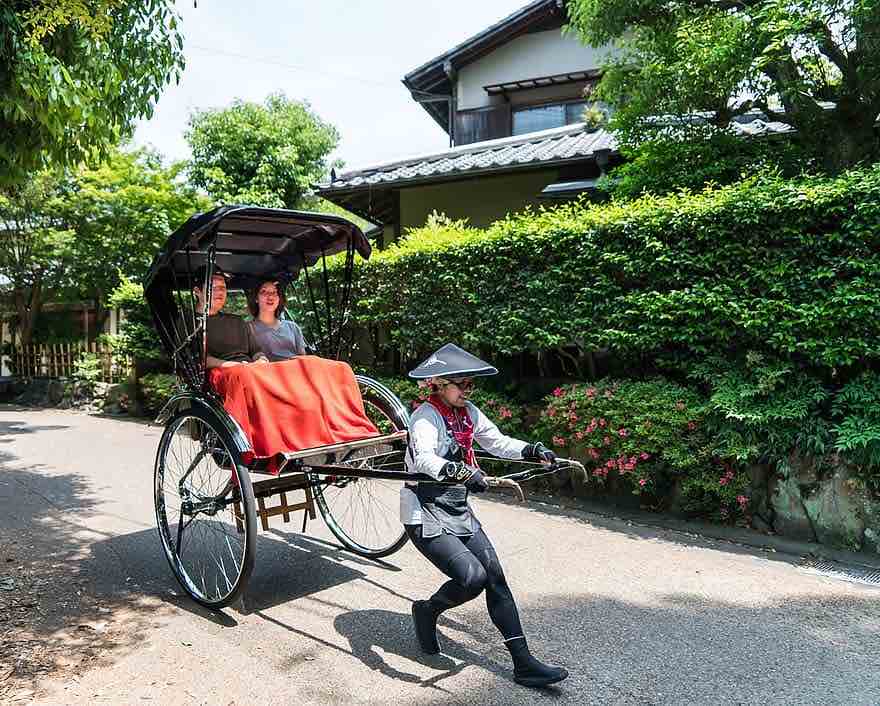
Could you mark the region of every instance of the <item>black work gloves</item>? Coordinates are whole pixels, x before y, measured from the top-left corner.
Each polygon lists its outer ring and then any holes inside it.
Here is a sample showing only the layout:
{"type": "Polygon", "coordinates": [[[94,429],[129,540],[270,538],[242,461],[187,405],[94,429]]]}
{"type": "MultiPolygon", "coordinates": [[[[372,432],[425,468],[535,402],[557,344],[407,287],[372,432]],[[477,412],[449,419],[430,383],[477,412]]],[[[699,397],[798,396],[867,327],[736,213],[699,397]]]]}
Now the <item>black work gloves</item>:
{"type": "Polygon", "coordinates": [[[522,459],[528,461],[543,462],[552,463],[556,461],[556,454],[551,450],[546,447],[540,442],[536,442],[525,447],[522,452],[522,459]]]}
{"type": "Polygon", "coordinates": [[[456,480],[464,484],[467,489],[471,492],[476,493],[482,492],[488,489],[488,484],[483,473],[479,470],[460,462],[449,462],[442,467],[441,476],[442,479],[456,480]]]}
{"type": "Polygon", "coordinates": [[[473,474],[466,480],[464,484],[468,491],[474,493],[480,493],[486,491],[489,486],[482,471],[478,470],[474,470],[473,474]]]}

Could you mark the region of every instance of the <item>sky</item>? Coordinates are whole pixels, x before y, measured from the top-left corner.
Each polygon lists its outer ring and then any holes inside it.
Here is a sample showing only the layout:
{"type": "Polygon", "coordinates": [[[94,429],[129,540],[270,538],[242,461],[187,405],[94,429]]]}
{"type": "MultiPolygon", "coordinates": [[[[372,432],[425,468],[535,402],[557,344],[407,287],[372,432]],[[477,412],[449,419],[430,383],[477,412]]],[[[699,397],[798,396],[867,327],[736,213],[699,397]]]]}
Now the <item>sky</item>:
{"type": "Polygon", "coordinates": [[[525,0],[200,0],[178,0],[177,7],[182,17],[186,66],[179,84],[167,86],[150,121],[137,122],[134,144],[153,146],[168,159],[185,159],[190,155],[184,136],[189,116],[194,110],[229,106],[235,99],[262,102],[269,93],[281,92],[291,99],[308,101],[316,113],[339,130],[340,142],[330,159],[342,159],[345,170],[447,148],[448,136],[420,105],[414,102],[400,80],[405,74],[527,4],[525,0]]]}

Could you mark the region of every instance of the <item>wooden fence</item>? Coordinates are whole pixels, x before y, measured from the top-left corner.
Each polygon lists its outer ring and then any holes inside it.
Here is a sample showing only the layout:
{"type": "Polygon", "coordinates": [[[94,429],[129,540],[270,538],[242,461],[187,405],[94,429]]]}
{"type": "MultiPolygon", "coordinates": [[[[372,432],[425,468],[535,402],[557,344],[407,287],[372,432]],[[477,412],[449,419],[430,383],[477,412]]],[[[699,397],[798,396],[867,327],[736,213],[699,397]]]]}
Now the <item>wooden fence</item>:
{"type": "Polygon", "coordinates": [[[88,343],[82,342],[71,343],[18,345],[13,346],[9,354],[10,364],[13,374],[22,377],[48,377],[55,378],[72,376],[75,370],[75,364],[85,352],[95,355],[100,364],[101,380],[108,383],[121,382],[127,379],[132,363],[130,357],[112,353],[108,346],[93,341],[88,343]]]}

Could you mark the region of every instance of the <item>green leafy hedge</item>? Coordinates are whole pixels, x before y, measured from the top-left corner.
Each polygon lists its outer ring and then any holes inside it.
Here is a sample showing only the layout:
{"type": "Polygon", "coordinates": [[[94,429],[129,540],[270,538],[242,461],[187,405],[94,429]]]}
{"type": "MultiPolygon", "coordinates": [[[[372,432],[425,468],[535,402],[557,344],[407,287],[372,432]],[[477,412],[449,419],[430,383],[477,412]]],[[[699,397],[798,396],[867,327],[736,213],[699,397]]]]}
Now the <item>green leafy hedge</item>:
{"type": "Polygon", "coordinates": [[[672,350],[703,357],[755,350],[829,372],[862,365],[880,351],[880,317],[875,316],[880,299],[880,166],[832,178],[787,181],[775,177],[755,178],[715,190],[595,206],[575,204],[512,216],[482,231],[459,222],[429,225],[359,266],[357,315],[362,322],[384,325],[404,358],[416,357],[449,340],[489,353],[537,352],[573,345],[583,352],[607,348],[619,355],[639,358],[672,350]]]}

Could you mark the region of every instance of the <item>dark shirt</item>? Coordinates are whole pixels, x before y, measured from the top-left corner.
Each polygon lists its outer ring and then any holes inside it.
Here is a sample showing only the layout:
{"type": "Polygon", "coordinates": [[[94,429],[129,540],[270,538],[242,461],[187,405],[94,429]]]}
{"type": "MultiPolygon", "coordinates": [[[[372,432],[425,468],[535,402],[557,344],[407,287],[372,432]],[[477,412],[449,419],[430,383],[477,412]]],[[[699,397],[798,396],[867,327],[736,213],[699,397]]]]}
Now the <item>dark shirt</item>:
{"type": "Polygon", "coordinates": [[[221,312],[207,318],[207,355],[229,361],[253,361],[264,355],[253,334],[251,327],[239,316],[221,312]]]}

